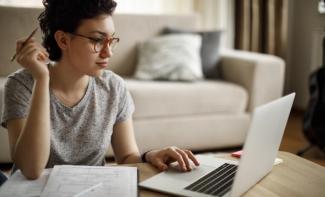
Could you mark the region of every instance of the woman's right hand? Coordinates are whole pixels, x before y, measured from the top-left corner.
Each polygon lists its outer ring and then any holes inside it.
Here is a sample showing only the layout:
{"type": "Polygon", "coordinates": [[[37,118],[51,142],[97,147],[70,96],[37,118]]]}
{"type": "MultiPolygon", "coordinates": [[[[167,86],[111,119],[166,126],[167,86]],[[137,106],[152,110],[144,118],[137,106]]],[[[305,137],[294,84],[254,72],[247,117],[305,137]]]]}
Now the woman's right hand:
{"type": "Polygon", "coordinates": [[[35,79],[40,79],[40,78],[49,76],[49,71],[47,67],[47,64],[49,60],[49,55],[45,48],[42,46],[32,38],[26,43],[24,45],[23,43],[26,39],[27,38],[19,40],[18,40],[16,44],[17,62],[23,67],[30,71],[34,78],[35,79]]]}

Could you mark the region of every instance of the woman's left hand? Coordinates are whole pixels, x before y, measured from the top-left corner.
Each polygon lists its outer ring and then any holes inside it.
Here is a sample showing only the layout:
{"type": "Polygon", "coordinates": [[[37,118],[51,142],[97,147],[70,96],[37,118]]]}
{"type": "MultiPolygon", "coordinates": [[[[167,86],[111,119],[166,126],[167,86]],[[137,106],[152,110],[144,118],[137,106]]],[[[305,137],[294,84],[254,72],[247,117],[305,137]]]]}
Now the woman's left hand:
{"type": "Polygon", "coordinates": [[[163,149],[157,150],[153,150],[149,152],[145,155],[147,161],[162,171],[167,170],[169,164],[175,161],[177,161],[181,170],[186,171],[191,171],[192,169],[190,162],[192,161],[196,166],[199,166],[199,163],[192,152],[189,150],[183,150],[173,146],[174,147],[168,147],[163,149]]]}

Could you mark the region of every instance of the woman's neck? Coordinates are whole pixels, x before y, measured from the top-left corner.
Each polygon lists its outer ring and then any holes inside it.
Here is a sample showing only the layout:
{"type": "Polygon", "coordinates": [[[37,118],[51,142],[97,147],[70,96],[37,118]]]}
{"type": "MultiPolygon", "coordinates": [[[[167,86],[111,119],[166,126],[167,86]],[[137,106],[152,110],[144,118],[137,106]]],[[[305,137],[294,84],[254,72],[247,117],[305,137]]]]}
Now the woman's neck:
{"type": "Polygon", "coordinates": [[[86,92],[88,86],[89,80],[89,76],[82,74],[76,73],[76,71],[72,68],[65,64],[61,62],[60,62],[52,66],[49,67],[50,73],[50,87],[55,96],[66,106],[71,107],[75,106],[82,99],[86,92]]]}
{"type": "Polygon", "coordinates": [[[51,89],[59,90],[60,91],[65,93],[69,93],[77,91],[84,90],[87,88],[89,80],[89,76],[80,73],[80,74],[67,65],[63,63],[59,62],[52,66],[49,67],[50,71],[50,85],[51,89]]]}

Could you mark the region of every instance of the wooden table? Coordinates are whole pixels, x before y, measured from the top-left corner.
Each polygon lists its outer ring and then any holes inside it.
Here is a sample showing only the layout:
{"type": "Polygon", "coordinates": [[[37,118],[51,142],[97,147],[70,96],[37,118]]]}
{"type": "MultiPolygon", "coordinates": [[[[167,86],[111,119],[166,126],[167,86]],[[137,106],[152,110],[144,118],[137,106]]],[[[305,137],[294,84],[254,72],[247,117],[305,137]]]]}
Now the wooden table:
{"type": "MultiPolygon", "coordinates": [[[[283,196],[288,197],[292,196],[296,197],[300,196],[321,197],[325,197],[325,168],[319,165],[302,158],[290,153],[284,152],[279,152],[278,157],[283,159],[283,163],[277,165],[273,167],[272,171],[257,184],[244,194],[244,196],[283,196]]],[[[140,181],[146,180],[148,178],[160,172],[150,165],[143,163],[135,164],[128,165],[138,167],[140,174],[140,181]]],[[[140,196],[147,197],[156,197],[171,196],[141,188],[140,191],[140,196]]],[[[226,156],[222,156],[222,158],[233,158],[228,155],[226,156]]]]}

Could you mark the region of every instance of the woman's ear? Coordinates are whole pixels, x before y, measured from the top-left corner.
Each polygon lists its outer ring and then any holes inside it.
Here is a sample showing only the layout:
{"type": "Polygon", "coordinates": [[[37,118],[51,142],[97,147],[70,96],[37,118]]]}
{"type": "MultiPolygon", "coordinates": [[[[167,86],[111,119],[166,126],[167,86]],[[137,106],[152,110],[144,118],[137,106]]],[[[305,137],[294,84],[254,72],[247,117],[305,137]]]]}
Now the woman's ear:
{"type": "Polygon", "coordinates": [[[64,32],[60,30],[59,30],[55,32],[54,37],[57,43],[57,44],[61,50],[63,50],[67,49],[67,48],[69,44],[70,38],[67,34],[67,33],[64,32]]]}

